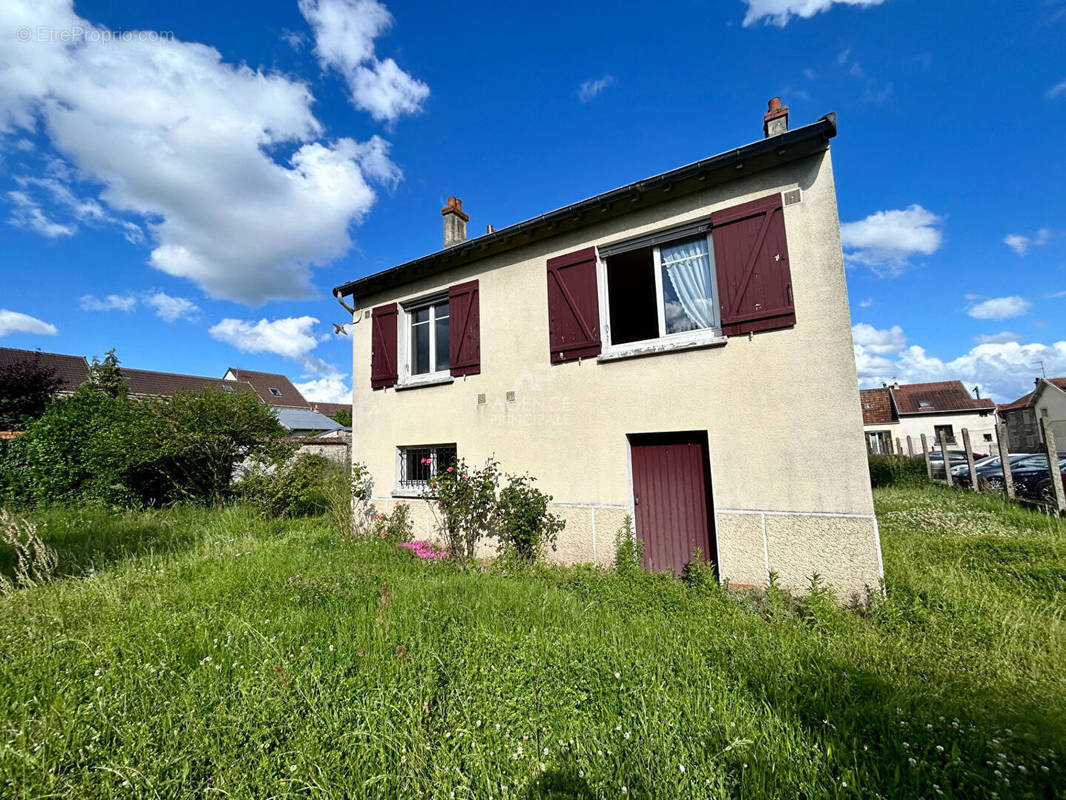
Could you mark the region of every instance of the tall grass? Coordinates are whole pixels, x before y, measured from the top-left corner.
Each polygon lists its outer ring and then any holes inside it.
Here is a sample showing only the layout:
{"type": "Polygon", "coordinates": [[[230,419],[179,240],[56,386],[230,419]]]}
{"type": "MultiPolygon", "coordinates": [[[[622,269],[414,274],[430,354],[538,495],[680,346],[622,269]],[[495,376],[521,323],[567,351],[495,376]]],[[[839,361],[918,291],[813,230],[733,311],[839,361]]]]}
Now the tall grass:
{"type": "Polygon", "coordinates": [[[778,593],[731,595],[701,580],[686,584],[658,576],[612,574],[589,568],[545,568],[519,573],[423,562],[382,542],[343,540],[318,519],[265,522],[246,509],[183,510],[105,518],[86,512],[55,512],[40,519],[45,539],[80,563],[70,579],[0,597],[0,795],[14,797],[404,797],[463,798],[772,797],[776,798],[1060,796],[1066,741],[1066,523],[979,497],[934,488],[878,492],[889,596],[864,616],[838,609],[819,593],[797,603],[778,593]],[[73,546],[79,526],[96,533],[97,545],[73,546]],[[126,544],[112,548],[107,528],[126,544]]]}

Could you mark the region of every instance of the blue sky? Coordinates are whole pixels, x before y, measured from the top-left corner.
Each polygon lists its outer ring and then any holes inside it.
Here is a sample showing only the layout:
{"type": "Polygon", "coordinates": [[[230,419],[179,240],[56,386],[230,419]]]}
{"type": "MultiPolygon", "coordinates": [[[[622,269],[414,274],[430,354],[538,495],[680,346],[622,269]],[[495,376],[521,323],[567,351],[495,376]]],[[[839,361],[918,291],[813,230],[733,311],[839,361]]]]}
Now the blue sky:
{"type": "Polygon", "coordinates": [[[1066,375],[1066,221],[1061,148],[1066,121],[1066,1],[936,3],[913,0],[733,0],[647,4],[444,4],[333,0],[154,3],[7,0],[0,13],[0,345],[93,355],[114,347],[128,366],[220,376],[229,365],[288,373],[313,398],[342,400],[350,385],[350,340],[331,331],[346,315],[329,294],[330,287],[441,247],[441,208],[450,193],[462,197],[474,235],[759,138],[767,98],[782,95],[796,127],[837,111],[840,133],[832,144],[860,380],[865,384],[959,378],[1003,401],[1025,392],[1043,363],[1048,375],[1066,375]]]}

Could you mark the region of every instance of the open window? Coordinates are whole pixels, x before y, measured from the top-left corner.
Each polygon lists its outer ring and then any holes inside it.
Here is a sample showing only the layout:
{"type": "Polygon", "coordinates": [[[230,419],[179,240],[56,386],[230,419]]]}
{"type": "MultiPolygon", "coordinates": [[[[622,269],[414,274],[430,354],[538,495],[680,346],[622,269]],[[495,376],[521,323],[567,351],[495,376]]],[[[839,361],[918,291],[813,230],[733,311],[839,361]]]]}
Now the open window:
{"type": "Polygon", "coordinates": [[[630,246],[620,245],[601,249],[606,288],[609,345],[615,346],[679,336],[696,337],[711,337],[720,335],[714,255],[708,228],[704,225],[633,242],[630,246]]]}

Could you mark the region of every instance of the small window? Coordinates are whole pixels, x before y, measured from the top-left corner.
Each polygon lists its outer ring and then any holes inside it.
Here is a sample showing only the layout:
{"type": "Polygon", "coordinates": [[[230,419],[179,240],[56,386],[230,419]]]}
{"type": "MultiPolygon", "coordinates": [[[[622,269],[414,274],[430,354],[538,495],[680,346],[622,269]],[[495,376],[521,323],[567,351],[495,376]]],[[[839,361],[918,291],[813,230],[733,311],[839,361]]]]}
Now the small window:
{"type": "Polygon", "coordinates": [[[920,400],[918,404],[919,408],[931,408],[932,404],[928,401],[924,400],[920,400]]]}
{"type": "Polygon", "coordinates": [[[939,425],[934,427],[934,436],[936,441],[939,442],[941,432],[943,432],[945,436],[945,440],[950,444],[955,444],[955,439],[952,425],[939,425]]]}
{"type": "Polygon", "coordinates": [[[449,302],[445,299],[422,305],[406,308],[408,337],[407,360],[407,375],[412,376],[421,376],[447,372],[449,368],[449,302]]]}
{"type": "Polygon", "coordinates": [[[232,393],[234,392],[234,388],[230,385],[222,384],[222,390],[227,393],[232,393]]]}
{"type": "Polygon", "coordinates": [[[269,388],[268,390],[272,396],[281,398],[282,394],[280,390],[276,388],[269,388]]]}
{"type": "Polygon", "coordinates": [[[398,447],[398,470],[397,489],[403,493],[424,493],[428,488],[428,483],[431,478],[444,472],[455,465],[457,460],[457,449],[455,443],[446,445],[398,447]]]}
{"type": "Polygon", "coordinates": [[[606,256],[604,260],[607,289],[610,343],[614,345],[650,340],[669,336],[719,328],[713,255],[709,237],[705,234],[633,249],[606,256]]]}
{"type": "Polygon", "coordinates": [[[868,410],[873,408],[873,404],[871,403],[865,403],[864,406],[865,409],[869,409],[868,410]]]}
{"type": "Polygon", "coordinates": [[[991,433],[987,433],[983,434],[983,440],[986,442],[991,442],[993,441],[993,437],[991,433]]]}

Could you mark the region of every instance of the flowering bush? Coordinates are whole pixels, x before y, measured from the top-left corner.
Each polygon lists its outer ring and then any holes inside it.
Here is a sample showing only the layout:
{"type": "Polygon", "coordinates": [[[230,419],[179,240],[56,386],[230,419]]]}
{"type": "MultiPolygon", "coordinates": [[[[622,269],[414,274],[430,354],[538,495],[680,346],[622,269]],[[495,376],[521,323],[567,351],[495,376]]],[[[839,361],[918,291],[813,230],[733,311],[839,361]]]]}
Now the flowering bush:
{"type": "Polygon", "coordinates": [[[500,491],[496,510],[499,547],[502,554],[522,564],[527,565],[534,563],[545,547],[556,549],[557,534],[565,525],[564,521],[547,510],[552,497],[531,486],[534,479],[528,476],[509,476],[508,485],[500,491]]]}
{"type": "Polygon", "coordinates": [[[496,494],[500,476],[499,465],[494,459],[489,459],[483,468],[471,470],[461,458],[454,466],[450,466],[429,480],[429,485],[437,500],[437,505],[441,515],[440,528],[452,557],[460,561],[467,561],[473,558],[477,542],[485,537],[494,535],[497,511],[497,499],[496,494]]]}
{"type": "Polygon", "coordinates": [[[395,506],[390,514],[379,513],[373,514],[370,532],[375,538],[383,538],[401,545],[409,541],[412,533],[412,524],[410,520],[410,509],[406,504],[400,503],[395,506]]]}

